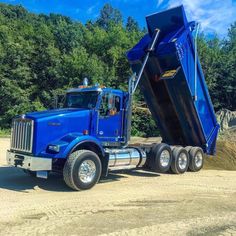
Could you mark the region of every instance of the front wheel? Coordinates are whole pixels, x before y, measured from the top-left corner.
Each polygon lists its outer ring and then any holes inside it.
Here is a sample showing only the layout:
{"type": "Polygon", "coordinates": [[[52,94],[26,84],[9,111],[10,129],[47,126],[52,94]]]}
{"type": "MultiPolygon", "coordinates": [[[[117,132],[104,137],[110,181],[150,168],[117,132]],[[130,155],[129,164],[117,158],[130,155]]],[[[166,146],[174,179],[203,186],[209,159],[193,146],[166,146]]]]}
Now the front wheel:
{"type": "Polygon", "coordinates": [[[97,154],[91,151],[87,150],[80,150],[72,153],[68,158],[63,169],[63,175],[65,183],[71,188],[78,191],[79,190],[84,190],[92,188],[98,181],[100,179],[102,166],[101,168],[101,162],[97,154]]]}

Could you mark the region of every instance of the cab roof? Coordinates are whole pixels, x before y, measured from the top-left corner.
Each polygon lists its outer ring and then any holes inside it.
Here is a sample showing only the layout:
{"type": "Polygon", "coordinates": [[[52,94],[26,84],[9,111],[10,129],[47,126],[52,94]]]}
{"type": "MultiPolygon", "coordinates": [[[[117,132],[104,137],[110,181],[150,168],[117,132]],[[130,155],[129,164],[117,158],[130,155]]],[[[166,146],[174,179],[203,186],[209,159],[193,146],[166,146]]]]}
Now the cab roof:
{"type": "Polygon", "coordinates": [[[109,93],[110,92],[119,94],[117,93],[123,93],[123,91],[118,89],[107,88],[103,86],[81,86],[77,88],[74,88],[67,90],[67,93],[84,92],[93,92],[91,91],[97,92],[95,91],[100,92],[107,92],[109,93]]]}

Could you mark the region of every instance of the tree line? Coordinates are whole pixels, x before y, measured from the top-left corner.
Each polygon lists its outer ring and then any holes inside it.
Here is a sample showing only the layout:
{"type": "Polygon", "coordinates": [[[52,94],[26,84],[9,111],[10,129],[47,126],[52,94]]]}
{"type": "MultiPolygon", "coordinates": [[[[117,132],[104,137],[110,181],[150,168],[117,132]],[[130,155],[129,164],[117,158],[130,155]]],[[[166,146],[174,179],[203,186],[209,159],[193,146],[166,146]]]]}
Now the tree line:
{"type": "MultiPolygon", "coordinates": [[[[131,16],[124,22],[120,11],[107,4],[101,9],[100,16],[94,21],[89,21],[84,24],[58,14],[32,14],[21,6],[16,6],[0,4],[0,128],[5,129],[10,128],[11,120],[15,115],[27,112],[52,108],[53,98],[58,94],[62,94],[66,89],[80,85],[84,77],[88,77],[91,84],[98,83],[111,87],[127,90],[127,81],[131,73],[130,67],[126,58],[126,51],[136,44],[145,33],[145,29],[141,29],[136,21],[131,16]]],[[[219,39],[216,35],[211,39],[206,38],[203,33],[199,39],[199,52],[201,61],[215,109],[227,108],[236,111],[236,73],[235,69],[236,61],[236,21],[230,27],[227,39],[219,39]]],[[[140,109],[135,109],[132,130],[133,135],[149,136],[158,134],[158,130],[150,114],[140,109]]],[[[139,104],[143,99],[140,93],[135,96],[135,105],[139,104]]]]}

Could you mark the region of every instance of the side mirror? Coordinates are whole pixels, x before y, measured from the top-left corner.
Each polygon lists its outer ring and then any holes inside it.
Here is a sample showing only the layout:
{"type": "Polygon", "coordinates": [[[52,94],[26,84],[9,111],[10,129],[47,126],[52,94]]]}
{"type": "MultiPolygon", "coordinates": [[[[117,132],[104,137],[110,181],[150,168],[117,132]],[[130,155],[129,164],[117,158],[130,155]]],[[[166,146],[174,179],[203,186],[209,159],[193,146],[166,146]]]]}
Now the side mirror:
{"type": "Polygon", "coordinates": [[[66,98],[64,94],[62,95],[58,95],[54,96],[53,101],[53,108],[55,109],[62,108],[63,107],[65,102],[65,98],[66,98]]]}
{"type": "Polygon", "coordinates": [[[52,105],[53,109],[56,109],[58,104],[58,96],[54,96],[53,98],[52,105]]]}

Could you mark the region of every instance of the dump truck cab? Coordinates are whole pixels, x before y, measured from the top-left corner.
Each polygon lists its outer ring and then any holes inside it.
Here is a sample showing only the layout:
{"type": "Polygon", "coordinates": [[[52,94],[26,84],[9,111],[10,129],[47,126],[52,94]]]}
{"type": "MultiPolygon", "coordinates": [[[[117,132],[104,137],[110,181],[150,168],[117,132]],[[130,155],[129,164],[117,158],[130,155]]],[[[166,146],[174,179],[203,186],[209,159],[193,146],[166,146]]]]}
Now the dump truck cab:
{"type": "MultiPolygon", "coordinates": [[[[66,91],[65,98],[61,108],[52,110],[43,111],[28,113],[14,118],[12,124],[12,130],[11,147],[8,153],[8,163],[17,167],[38,172],[39,177],[47,173],[44,171],[58,170],[62,169],[64,162],[68,156],[75,150],[83,148],[94,151],[99,154],[101,158],[105,158],[105,148],[110,147],[122,147],[126,142],[124,121],[125,117],[125,110],[128,94],[120,90],[108,88],[99,85],[93,86],[88,86],[86,82],[84,85],[66,91]]],[[[107,168],[104,168],[104,174],[107,174],[107,168]]],[[[107,159],[104,165],[107,165],[107,159]]]]}
{"type": "MultiPolygon", "coordinates": [[[[12,130],[11,151],[21,153],[29,153],[37,157],[54,158],[66,158],[72,148],[82,142],[92,142],[99,146],[101,150],[106,147],[120,147],[125,143],[124,130],[125,109],[127,101],[127,93],[120,90],[113,89],[102,86],[89,86],[86,84],[73,89],[69,89],[66,93],[62,108],[58,109],[36,112],[28,113],[17,117],[13,119],[12,130]]],[[[39,165],[36,169],[40,169],[39,165]]]]}
{"type": "Polygon", "coordinates": [[[103,86],[87,86],[83,85],[78,88],[68,90],[66,94],[64,105],[64,109],[86,109],[90,111],[89,126],[83,128],[83,123],[80,123],[80,132],[82,131],[83,135],[90,135],[97,139],[101,142],[102,146],[121,146],[124,141],[124,116],[125,108],[127,100],[127,93],[120,90],[115,89],[107,88],[103,86]]]}

